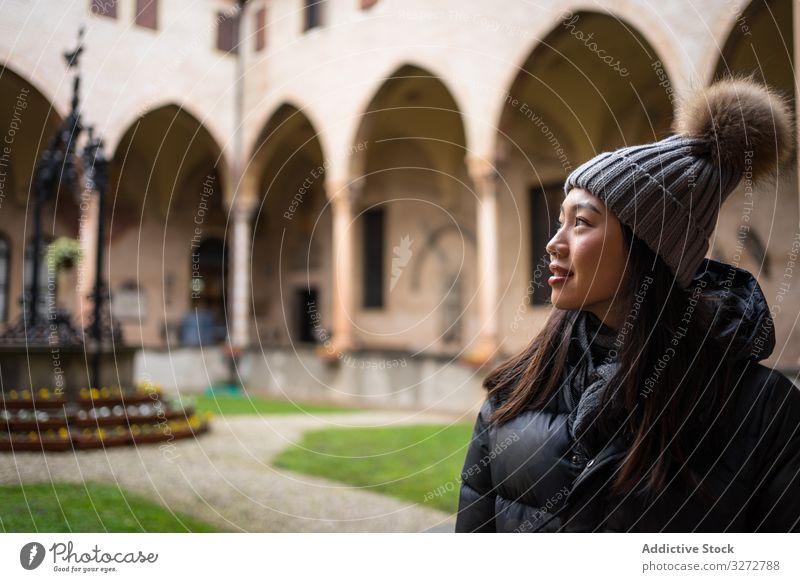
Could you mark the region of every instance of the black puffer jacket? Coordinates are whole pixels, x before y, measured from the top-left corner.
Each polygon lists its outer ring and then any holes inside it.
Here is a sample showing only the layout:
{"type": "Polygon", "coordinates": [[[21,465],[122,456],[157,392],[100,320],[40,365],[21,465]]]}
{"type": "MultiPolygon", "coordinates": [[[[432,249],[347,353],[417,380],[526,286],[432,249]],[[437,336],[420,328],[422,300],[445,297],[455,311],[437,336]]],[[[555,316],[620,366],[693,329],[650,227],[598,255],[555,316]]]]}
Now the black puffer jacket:
{"type": "Polygon", "coordinates": [[[706,291],[717,298],[724,312],[713,332],[735,351],[733,419],[723,445],[705,459],[702,474],[714,494],[712,502],[697,494],[680,479],[673,479],[654,500],[631,495],[615,497],[608,490],[614,468],[625,455],[622,438],[603,448],[593,459],[584,458],[570,437],[565,423],[569,412],[560,402],[555,410],[529,410],[497,428],[486,421],[497,403],[487,398],[480,410],[464,464],[456,528],[456,532],[611,531],[664,532],[720,531],[798,531],[800,527],[800,391],[782,374],[757,363],[771,354],[775,343],[773,324],[765,297],[754,277],[748,272],[707,258],[697,275],[707,281],[706,291]],[[725,283],[734,272],[729,293],[725,293],[725,283]]]}

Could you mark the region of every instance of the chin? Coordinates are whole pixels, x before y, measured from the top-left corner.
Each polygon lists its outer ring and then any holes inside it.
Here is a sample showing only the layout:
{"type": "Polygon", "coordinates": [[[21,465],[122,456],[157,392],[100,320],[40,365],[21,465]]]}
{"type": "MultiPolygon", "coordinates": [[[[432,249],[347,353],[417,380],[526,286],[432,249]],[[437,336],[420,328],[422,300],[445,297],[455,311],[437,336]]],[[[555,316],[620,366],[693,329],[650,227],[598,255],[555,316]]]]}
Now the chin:
{"type": "Polygon", "coordinates": [[[567,298],[561,296],[557,294],[553,293],[551,296],[551,302],[553,306],[559,309],[566,310],[574,310],[579,308],[580,304],[579,302],[571,301],[567,298]]]}

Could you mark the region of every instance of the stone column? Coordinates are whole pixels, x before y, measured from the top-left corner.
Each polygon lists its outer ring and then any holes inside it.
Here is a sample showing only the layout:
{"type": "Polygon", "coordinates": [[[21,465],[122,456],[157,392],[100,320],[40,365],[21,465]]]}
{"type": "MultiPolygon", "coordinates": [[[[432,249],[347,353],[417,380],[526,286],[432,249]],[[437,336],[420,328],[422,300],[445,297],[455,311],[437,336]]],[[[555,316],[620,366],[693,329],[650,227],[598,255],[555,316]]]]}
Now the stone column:
{"type": "Polygon", "coordinates": [[[356,285],[354,257],[356,235],[354,222],[356,204],[363,192],[364,178],[359,178],[349,183],[327,182],[326,188],[332,207],[332,252],[333,292],[332,343],[337,355],[354,348],[353,320],[355,311],[355,283],[356,285]]]}
{"type": "Polygon", "coordinates": [[[479,283],[478,295],[480,328],[478,340],[467,358],[477,364],[486,363],[494,357],[498,348],[498,326],[499,250],[497,176],[495,169],[489,161],[481,158],[469,156],[466,161],[470,177],[475,187],[477,198],[476,208],[477,212],[478,269],[479,283]]]}
{"type": "Polygon", "coordinates": [[[232,264],[233,268],[231,302],[230,306],[231,320],[231,330],[230,335],[231,343],[234,347],[245,348],[250,344],[250,330],[249,319],[251,311],[251,281],[250,277],[252,237],[252,220],[257,203],[257,199],[250,197],[236,197],[231,210],[233,217],[233,242],[231,246],[233,257],[232,264]]]}

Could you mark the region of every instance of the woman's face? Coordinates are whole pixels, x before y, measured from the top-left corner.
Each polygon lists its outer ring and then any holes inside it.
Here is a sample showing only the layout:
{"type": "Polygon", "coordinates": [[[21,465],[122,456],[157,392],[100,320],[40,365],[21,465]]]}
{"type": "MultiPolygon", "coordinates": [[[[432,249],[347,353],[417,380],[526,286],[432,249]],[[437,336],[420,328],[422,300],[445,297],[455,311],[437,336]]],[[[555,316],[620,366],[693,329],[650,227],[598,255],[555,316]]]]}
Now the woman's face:
{"type": "Polygon", "coordinates": [[[592,312],[607,325],[615,329],[621,324],[611,308],[615,297],[619,292],[624,274],[627,256],[621,224],[614,214],[607,211],[604,202],[584,189],[572,188],[564,200],[559,215],[559,229],[545,247],[550,256],[550,270],[553,275],[548,281],[551,287],[551,301],[556,308],[568,310],[583,310],[592,312]]]}

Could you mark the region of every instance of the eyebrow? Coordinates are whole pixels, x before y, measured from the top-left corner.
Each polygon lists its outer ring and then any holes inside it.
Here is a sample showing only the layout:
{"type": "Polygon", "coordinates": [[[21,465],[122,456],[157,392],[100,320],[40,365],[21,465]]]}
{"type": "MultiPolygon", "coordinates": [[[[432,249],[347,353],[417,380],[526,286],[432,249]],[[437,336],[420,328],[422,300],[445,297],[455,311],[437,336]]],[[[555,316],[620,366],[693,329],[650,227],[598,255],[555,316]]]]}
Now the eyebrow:
{"type": "MultiPolygon", "coordinates": [[[[602,214],[603,213],[593,205],[587,202],[588,203],[577,203],[573,205],[573,209],[586,209],[594,211],[598,214],[602,214]]],[[[563,202],[560,206],[560,211],[564,212],[563,202]]]]}

